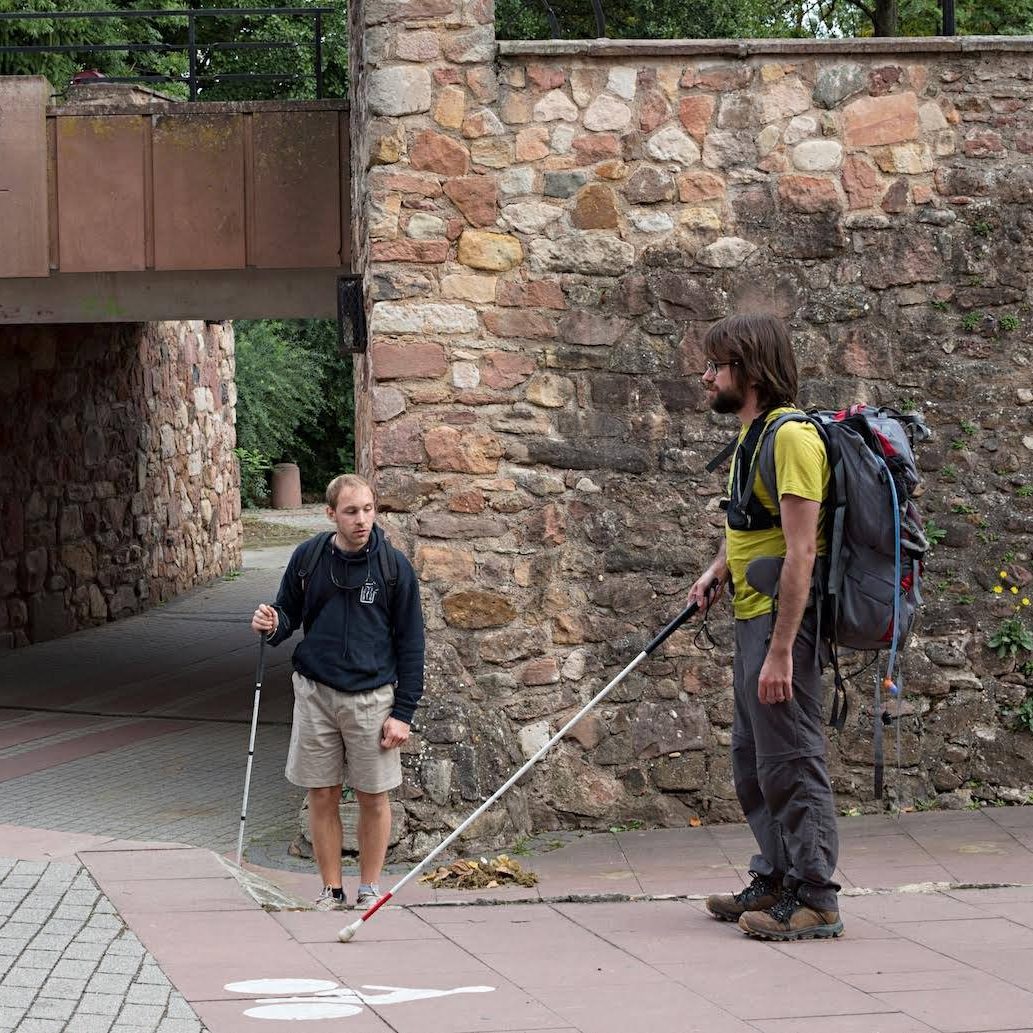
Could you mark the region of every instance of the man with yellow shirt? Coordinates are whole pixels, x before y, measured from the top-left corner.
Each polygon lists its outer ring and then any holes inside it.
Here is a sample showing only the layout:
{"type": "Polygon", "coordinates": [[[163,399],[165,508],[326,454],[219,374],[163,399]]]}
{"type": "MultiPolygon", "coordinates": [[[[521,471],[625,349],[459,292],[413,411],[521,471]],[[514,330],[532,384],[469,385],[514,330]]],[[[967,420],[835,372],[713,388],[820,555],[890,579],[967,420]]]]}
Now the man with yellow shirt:
{"type": "Polygon", "coordinates": [[[709,896],[706,907],[718,919],[737,922],[747,935],[776,940],[834,937],[842,933],[834,875],[838,850],[838,833],[823,730],[822,660],[811,590],[816,558],[825,551],[820,517],[830,475],[825,448],[813,425],[787,421],[777,430],[773,446],[778,500],[766,491],[755,461],[765,427],[794,406],[799,378],[788,329],[780,320],[766,314],[728,317],[710,328],[703,342],[708,361],[703,378],[712,410],[736,415],[742,426],[732,463],[725,539],[715,559],[689,592],[689,600],[709,609],[731,583],[735,624],[732,756],[735,790],[760,850],[750,861],[751,884],[738,894],[709,896]],[[772,594],[762,594],[747,581],[747,566],[758,557],[783,557],[775,607],[772,594]]]}

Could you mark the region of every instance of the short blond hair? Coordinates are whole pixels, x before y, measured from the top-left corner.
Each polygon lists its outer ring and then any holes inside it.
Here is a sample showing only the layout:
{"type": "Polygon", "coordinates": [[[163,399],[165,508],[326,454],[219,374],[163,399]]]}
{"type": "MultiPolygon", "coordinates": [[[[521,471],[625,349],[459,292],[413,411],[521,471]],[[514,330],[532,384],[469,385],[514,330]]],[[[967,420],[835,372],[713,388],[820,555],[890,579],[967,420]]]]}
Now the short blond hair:
{"type": "Polygon", "coordinates": [[[326,504],[332,509],[336,509],[338,498],[343,489],[366,488],[375,499],[375,494],[371,485],[363,478],[355,474],[341,474],[332,479],[327,486],[325,494],[326,504]]]}

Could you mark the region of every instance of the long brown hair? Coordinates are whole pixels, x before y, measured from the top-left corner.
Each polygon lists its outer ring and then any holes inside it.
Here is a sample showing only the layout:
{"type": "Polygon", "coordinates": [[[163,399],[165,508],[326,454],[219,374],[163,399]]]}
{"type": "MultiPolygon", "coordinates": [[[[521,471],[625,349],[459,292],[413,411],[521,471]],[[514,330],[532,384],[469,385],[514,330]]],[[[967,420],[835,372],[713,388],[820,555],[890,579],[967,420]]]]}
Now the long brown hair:
{"type": "Polygon", "coordinates": [[[703,345],[707,357],[715,361],[732,363],[741,386],[752,385],[756,389],[759,407],[763,410],[795,403],[798,387],[798,371],[788,328],[782,320],[770,314],[746,314],[726,317],[710,327],[704,336],[703,345]]]}

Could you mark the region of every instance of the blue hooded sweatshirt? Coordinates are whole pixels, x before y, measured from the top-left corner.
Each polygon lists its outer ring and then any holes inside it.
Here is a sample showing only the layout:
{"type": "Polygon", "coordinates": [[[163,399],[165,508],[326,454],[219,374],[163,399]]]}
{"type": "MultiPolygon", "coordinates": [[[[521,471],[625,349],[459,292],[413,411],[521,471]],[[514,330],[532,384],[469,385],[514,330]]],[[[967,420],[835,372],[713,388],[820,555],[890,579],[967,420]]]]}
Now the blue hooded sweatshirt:
{"type": "Polygon", "coordinates": [[[268,638],[269,645],[278,645],[303,626],[305,636],[293,652],[292,663],[298,673],[343,692],[361,692],[396,682],[393,717],[410,724],[423,691],[425,640],[418,584],[411,562],[399,551],[393,550],[399,578],[388,594],[384,549],[392,548],[378,526],[374,525],[367,546],[357,553],[342,553],[329,535],[325,547],[312,562],[304,591],[298,573],[307,542],[297,546],[285,570],[275,604],[279,621],[276,632],[268,638]]]}

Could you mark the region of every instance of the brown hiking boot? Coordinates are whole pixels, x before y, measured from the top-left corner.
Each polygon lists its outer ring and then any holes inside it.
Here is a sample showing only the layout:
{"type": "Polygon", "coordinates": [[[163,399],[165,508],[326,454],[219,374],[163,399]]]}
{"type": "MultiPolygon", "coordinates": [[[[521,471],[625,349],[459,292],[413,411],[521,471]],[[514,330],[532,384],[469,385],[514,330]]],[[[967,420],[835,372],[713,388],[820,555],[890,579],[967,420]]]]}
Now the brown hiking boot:
{"type": "Polygon", "coordinates": [[[841,936],[844,928],[838,910],[818,910],[807,905],[790,892],[786,892],[774,906],[765,911],[750,911],[743,914],[738,923],[743,932],[750,936],[765,940],[788,941],[816,938],[833,938],[841,936]]]}
{"type": "Polygon", "coordinates": [[[751,872],[752,881],[745,889],[733,895],[709,895],[705,903],[708,911],[716,918],[723,921],[738,921],[745,912],[764,911],[772,907],[778,902],[781,891],[781,877],[770,877],[751,872]]]}

